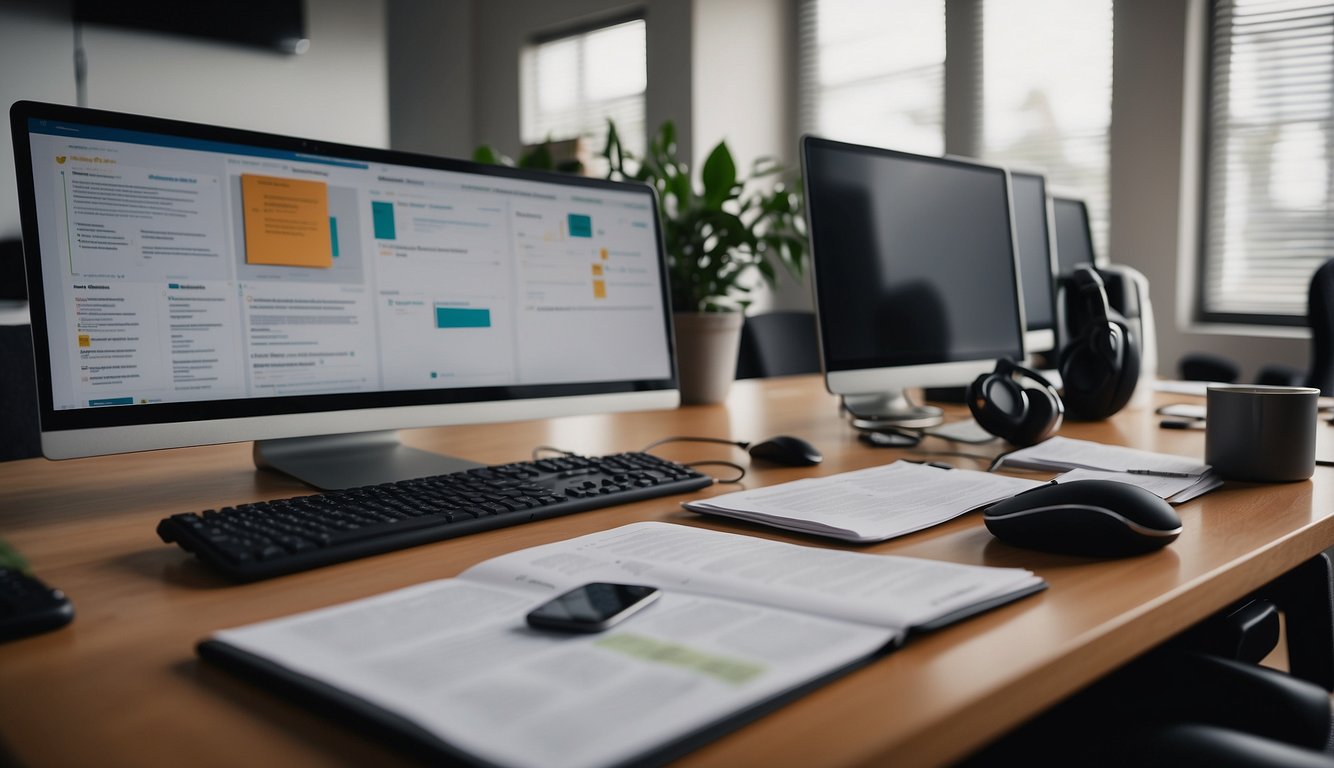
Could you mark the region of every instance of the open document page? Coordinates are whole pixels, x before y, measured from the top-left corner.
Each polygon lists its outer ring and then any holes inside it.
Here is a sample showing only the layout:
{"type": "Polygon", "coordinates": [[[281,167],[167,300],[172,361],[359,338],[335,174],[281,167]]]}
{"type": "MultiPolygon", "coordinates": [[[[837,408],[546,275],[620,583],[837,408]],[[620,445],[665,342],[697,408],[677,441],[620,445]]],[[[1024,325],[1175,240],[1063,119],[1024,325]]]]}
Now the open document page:
{"type": "Polygon", "coordinates": [[[1197,497],[1222,485],[1223,479],[1211,470],[1202,475],[1191,475],[1183,473],[1165,474],[1133,473],[1086,469],[1081,468],[1065,472],[1054,479],[1058,484],[1077,480],[1092,479],[1111,480],[1133,484],[1151,492],[1172,504],[1179,504],[1197,497]]]}
{"type": "Polygon", "coordinates": [[[891,464],[820,478],[806,479],[684,503],[685,508],[698,512],[727,516],[795,531],[862,543],[880,541],[918,531],[950,520],[970,511],[1040,485],[1037,481],[961,469],[949,469],[899,460],[891,464]]]}
{"type": "Polygon", "coordinates": [[[1043,582],[1029,572],[821,550],[663,523],[642,523],[506,555],[479,565],[459,576],[328,608],[218,633],[199,647],[202,656],[288,686],[293,685],[371,718],[446,754],[514,766],[600,766],[680,752],[712,734],[896,645],[911,624],[936,623],[1041,589],[1043,582]],[[535,630],[525,625],[525,614],[549,598],[585,582],[610,580],[655,585],[665,592],[658,602],[602,634],[576,635],[535,630]]]}
{"type": "Polygon", "coordinates": [[[1200,476],[1210,471],[1211,467],[1194,458],[1147,451],[1120,446],[1056,436],[1038,444],[1011,452],[1002,458],[998,466],[1060,472],[1073,469],[1092,469],[1127,473],[1136,472],[1175,473],[1200,476]]]}
{"type": "Polygon", "coordinates": [[[1083,479],[1108,479],[1140,486],[1175,504],[1190,500],[1222,485],[1222,478],[1213,471],[1211,466],[1193,458],[1141,450],[1056,436],[1036,445],[1018,450],[1004,456],[997,466],[1066,472],[1055,480],[1062,483],[1083,479]]]}

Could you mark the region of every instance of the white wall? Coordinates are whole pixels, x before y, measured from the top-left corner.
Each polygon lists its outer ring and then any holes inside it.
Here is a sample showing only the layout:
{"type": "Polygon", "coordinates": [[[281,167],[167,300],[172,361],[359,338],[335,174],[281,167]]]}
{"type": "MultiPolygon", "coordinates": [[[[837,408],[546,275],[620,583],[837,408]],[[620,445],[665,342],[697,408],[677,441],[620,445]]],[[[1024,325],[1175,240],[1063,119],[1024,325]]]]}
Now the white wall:
{"type": "MultiPolygon", "coordinates": [[[[27,2],[0,6],[0,105],[7,111],[12,102],[23,99],[73,104],[75,99],[72,26],[68,23],[69,10],[60,3],[27,2]]],[[[12,141],[7,119],[0,133],[0,238],[19,237],[20,228],[12,141]]]]}
{"type": "MultiPolygon", "coordinates": [[[[294,56],[200,40],[94,26],[84,27],[83,40],[88,65],[87,94],[89,107],[140,113],[371,146],[389,146],[389,133],[385,11],[385,0],[306,0],[307,30],[312,45],[306,54],[294,56]]],[[[66,5],[24,1],[0,5],[0,103],[29,99],[74,103],[73,30],[66,5]]],[[[9,133],[5,130],[0,173],[0,236],[17,234],[19,228],[9,133]]]]}
{"type": "Polygon", "coordinates": [[[393,149],[454,157],[469,157],[477,144],[474,134],[473,4],[467,0],[394,0],[388,4],[387,47],[389,75],[390,143],[393,149]]]}

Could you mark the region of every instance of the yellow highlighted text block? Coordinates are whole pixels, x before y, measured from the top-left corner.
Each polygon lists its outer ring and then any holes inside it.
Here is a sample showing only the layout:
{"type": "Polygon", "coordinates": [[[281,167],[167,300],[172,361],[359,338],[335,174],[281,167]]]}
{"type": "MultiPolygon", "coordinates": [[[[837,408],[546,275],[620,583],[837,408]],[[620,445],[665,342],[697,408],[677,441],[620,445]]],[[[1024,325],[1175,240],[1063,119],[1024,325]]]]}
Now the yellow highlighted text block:
{"type": "Polygon", "coordinates": [[[593,291],[595,299],[606,299],[606,284],[604,280],[593,280],[593,291]]]}
{"type": "Polygon", "coordinates": [[[79,334],[78,337],[78,346],[82,348],[86,348],[91,347],[91,340],[90,335],[86,334],[79,334]]]}
{"type": "Polygon", "coordinates": [[[333,259],[328,207],[327,185],[322,182],[245,174],[241,176],[245,235],[246,263],[255,264],[315,268],[331,268],[333,259]]]}

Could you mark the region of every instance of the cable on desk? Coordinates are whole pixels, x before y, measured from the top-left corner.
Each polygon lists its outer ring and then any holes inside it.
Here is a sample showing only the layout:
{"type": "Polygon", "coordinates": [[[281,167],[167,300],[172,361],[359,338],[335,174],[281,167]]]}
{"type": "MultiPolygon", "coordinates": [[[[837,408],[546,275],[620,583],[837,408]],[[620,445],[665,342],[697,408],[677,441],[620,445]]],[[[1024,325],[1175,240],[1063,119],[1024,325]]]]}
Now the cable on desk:
{"type": "MultiPolygon", "coordinates": [[[[738,470],[738,475],[734,478],[725,478],[713,477],[714,482],[727,484],[738,483],[744,478],[747,472],[746,468],[734,462],[723,460],[701,460],[693,462],[678,462],[683,466],[691,467],[704,466],[726,466],[738,470]]],[[[721,443],[745,448],[749,443],[727,440],[718,438],[698,437],[670,437],[651,443],[639,452],[647,453],[649,449],[667,442],[676,441],[691,441],[721,443]]],[[[544,454],[554,454],[564,457],[579,457],[579,453],[548,445],[540,445],[532,449],[532,457],[535,461],[544,458],[544,454]]]]}
{"type": "Polygon", "coordinates": [[[648,452],[652,449],[661,445],[671,442],[703,442],[730,445],[743,449],[747,449],[752,444],[748,441],[736,441],[723,438],[692,436],[669,436],[653,442],[642,448],[640,452],[648,452]]]}
{"type": "Polygon", "coordinates": [[[731,484],[740,483],[747,474],[747,469],[741,465],[734,462],[723,460],[702,460],[686,463],[683,465],[693,468],[709,465],[722,466],[730,467],[738,471],[738,475],[733,478],[724,478],[714,477],[715,482],[721,484],[731,484]]]}
{"type": "Polygon", "coordinates": [[[1017,449],[1003,452],[995,457],[995,458],[988,467],[987,472],[994,472],[1005,458],[1017,449]]]}
{"type": "Polygon", "coordinates": [[[542,454],[546,453],[555,454],[566,457],[573,457],[579,455],[573,452],[551,446],[543,445],[534,447],[531,455],[534,462],[545,457],[542,454]]]}

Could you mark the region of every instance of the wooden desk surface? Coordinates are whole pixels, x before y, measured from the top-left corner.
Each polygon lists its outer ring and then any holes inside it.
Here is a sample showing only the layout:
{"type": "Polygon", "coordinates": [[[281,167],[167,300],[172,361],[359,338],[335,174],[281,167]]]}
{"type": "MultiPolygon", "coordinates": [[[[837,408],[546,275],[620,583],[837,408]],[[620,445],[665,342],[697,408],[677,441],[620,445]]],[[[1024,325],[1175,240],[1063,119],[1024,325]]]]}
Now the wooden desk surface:
{"type": "MultiPolygon", "coordinates": [[[[33,765],[328,764],[408,762],[404,755],[197,661],[193,644],[210,632],[453,575],[481,560],[512,550],[642,520],[665,520],[823,546],[841,545],[685,513],[673,497],[494,531],[243,586],[221,580],[181,549],[160,543],[153,531],[158,520],[172,513],[309,492],[296,481],[252,469],[248,443],[62,462],[31,460],[0,465],[0,535],[28,557],[38,575],[71,595],[78,617],[64,630],[0,645],[0,738],[23,764],[33,765]]],[[[685,757],[683,765],[938,765],[960,757],[1222,606],[1334,544],[1334,468],[1318,467],[1312,481],[1280,485],[1232,484],[1180,507],[1186,530],[1175,544],[1160,552],[1126,560],[1096,561],[1017,550],[992,539],[976,514],[865,551],[1032,569],[1051,583],[1048,591],[915,640],[905,648],[685,757]]],[[[754,468],[747,487],[851,470],[922,453],[869,448],[858,441],[816,376],[737,383],[726,405],[657,412],[404,432],[405,443],[492,463],[524,459],[533,445],[553,445],[592,455],[634,449],[669,434],[728,436],[749,440],[785,433],[805,437],[825,452],[826,462],[812,469],[754,468]]],[[[1106,423],[1066,425],[1061,434],[1198,457],[1203,453],[1203,432],[1160,430],[1150,408],[1127,409],[1106,423]]],[[[657,452],[678,460],[741,457],[726,446],[675,443],[657,452]]],[[[986,468],[987,459],[933,456],[961,467],[986,468]]],[[[959,449],[990,458],[1005,448],[998,442],[959,449]]],[[[931,437],[921,449],[947,451],[953,446],[931,437]]],[[[735,486],[717,486],[699,495],[729,492],[735,486]]]]}

